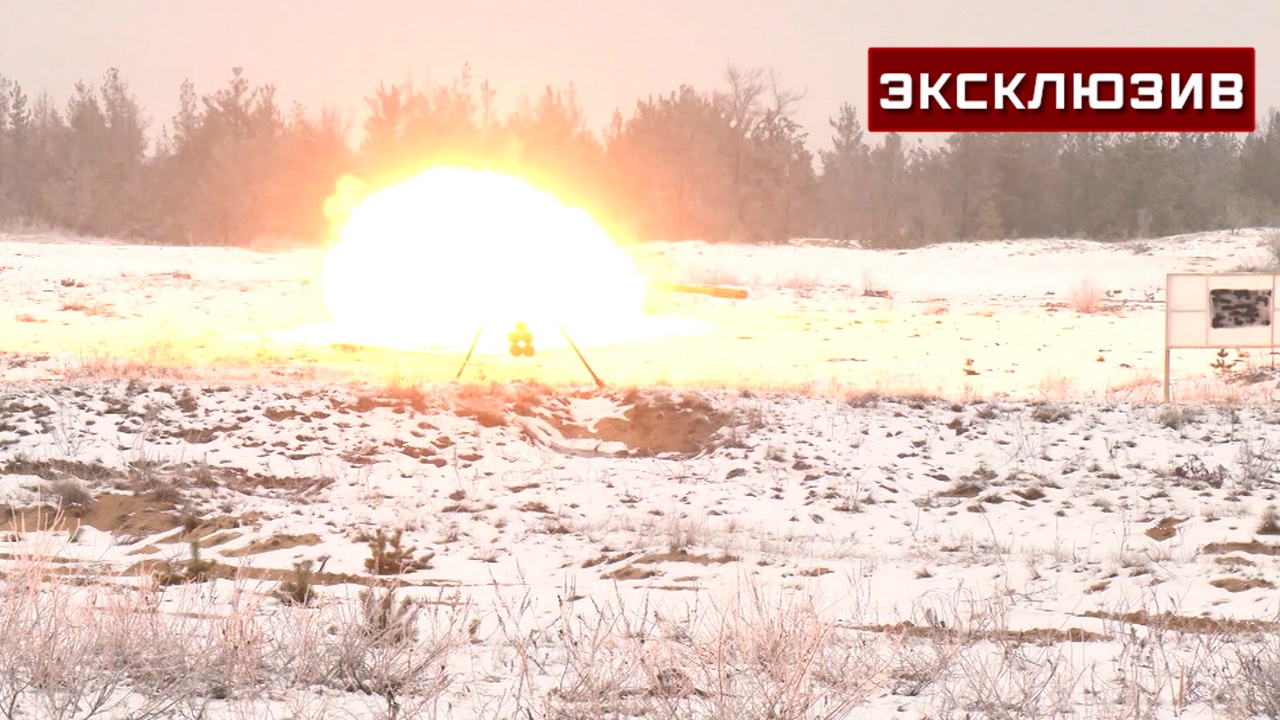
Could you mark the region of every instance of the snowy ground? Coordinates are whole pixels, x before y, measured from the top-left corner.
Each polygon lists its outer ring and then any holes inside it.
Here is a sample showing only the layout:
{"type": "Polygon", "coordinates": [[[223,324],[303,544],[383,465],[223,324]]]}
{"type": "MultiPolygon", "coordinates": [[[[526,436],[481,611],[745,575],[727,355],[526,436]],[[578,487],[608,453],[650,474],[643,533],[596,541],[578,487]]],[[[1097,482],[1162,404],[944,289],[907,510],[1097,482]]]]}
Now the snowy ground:
{"type": "MultiPolygon", "coordinates": [[[[417,684],[304,674],[261,647],[259,666],[291,681],[249,683],[165,708],[158,716],[359,717],[376,713],[448,717],[1049,717],[1242,717],[1280,710],[1280,642],[1276,633],[1280,424],[1270,357],[1255,351],[1222,377],[1209,367],[1213,352],[1175,354],[1175,405],[1159,406],[1165,272],[1222,271],[1260,262],[1259,231],[1115,244],[1055,240],[947,245],[896,253],[802,245],[749,249],[693,243],[644,247],[639,262],[668,280],[747,287],[747,300],[653,293],[653,312],[707,324],[703,333],[583,350],[610,387],[598,392],[568,350],[550,350],[532,359],[482,356],[454,383],[461,358],[282,343],[280,332],[324,320],[318,286],[319,253],[140,247],[9,238],[0,243],[0,483],[13,528],[0,552],[13,577],[77,577],[132,586],[150,577],[210,579],[155,589],[154,609],[178,617],[237,617],[270,637],[294,637],[383,579],[367,566],[379,532],[402,532],[400,594],[423,603],[423,637],[442,639],[429,664],[362,650],[414,669],[417,684]],[[298,608],[275,592],[306,561],[316,569],[317,598],[298,608]]],[[[32,663],[0,659],[0,695],[54,717],[57,692],[35,681],[9,687],[32,663]]],[[[123,705],[142,717],[144,690],[123,705]]],[[[335,634],[316,632],[306,642],[325,647],[335,634]]],[[[146,685],[134,675],[110,692],[146,685]]],[[[11,609],[0,626],[22,627],[11,609]]]]}

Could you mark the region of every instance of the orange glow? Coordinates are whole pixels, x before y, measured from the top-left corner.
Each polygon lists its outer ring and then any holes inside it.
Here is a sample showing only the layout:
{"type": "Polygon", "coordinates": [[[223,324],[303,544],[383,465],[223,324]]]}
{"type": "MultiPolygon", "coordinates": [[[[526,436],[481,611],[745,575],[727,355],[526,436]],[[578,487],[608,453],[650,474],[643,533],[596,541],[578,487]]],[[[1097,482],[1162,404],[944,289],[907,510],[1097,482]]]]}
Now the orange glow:
{"type": "Polygon", "coordinates": [[[563,324],[578,344],[632,340],[642,325],[641,310],[646,284],[628,257],[586,211],[568,206],[521,180],[489,171],[436,167],[406,181],[357,199],[363,189],[351,184],[340,187],[327,209],[342,228],[324,261],[324,298],[335,323],[331,330],[348,342],[404,349],[466,349],[482,324],[485,328],[481,350],[506,352],[508,334],[518,322],[526,322],[538,348],[565,344],[557,325],[563,324]]]}

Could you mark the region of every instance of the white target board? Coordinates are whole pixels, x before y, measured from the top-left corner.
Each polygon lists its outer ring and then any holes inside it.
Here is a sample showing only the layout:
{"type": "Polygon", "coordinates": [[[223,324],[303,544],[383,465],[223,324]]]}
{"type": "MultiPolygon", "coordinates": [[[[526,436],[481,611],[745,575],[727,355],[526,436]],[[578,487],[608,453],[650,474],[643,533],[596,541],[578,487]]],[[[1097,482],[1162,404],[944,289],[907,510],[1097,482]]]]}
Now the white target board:
{"type": "Polygon", "coordinates": [[[1166,289],[1166,336],[1164,384],[1165,401],[1170,398],[1170,357],[1172,349],[1242,348],[1274,348],[1280,345],[1280,312],[1276,302],[1280,295],[1280,273],[1225,273],[1221,274],[1168,274],[1166,289]]]}
{"type": "Polygon", "coordinates": [[[1223,274],[1169,274],[1167,278],[1166,299],[1167,316],[1166,345],[1168,349],[1191,348],[1251,348],[1274,347],[1280,343],[1280,312],[1275,303],[1280,289],[1280,274],[1266,273],[1227,273],[1223,274]]]}

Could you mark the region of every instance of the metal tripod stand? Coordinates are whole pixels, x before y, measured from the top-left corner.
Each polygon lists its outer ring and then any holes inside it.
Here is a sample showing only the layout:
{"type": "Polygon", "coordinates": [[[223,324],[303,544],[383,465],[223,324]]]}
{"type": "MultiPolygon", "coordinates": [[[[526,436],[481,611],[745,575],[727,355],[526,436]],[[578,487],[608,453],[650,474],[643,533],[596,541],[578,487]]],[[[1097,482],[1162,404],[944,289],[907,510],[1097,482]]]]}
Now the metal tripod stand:
{"type": "MultiPolygon", "coordinates": [[[[516,324],[516,331],[508,335],[512,340],[512,355],[518,355],[531,356],[533,353],[532,336],[527,333],[525,324],[521,322],[516,324]],[[517,342],[517,338],[522,335],[526,338],[517,342]],[[516,353],[519,348],[522,352],[516,353]]],[[[563,324],[558,324],[559,329],[598,387],[602,389],[606,386],[589,364],[585,357],[567,331],[563,324]]],[[[476,333],[455,379],[460,379],[471,358],[486,327],[483,323],[476,333]]]]}

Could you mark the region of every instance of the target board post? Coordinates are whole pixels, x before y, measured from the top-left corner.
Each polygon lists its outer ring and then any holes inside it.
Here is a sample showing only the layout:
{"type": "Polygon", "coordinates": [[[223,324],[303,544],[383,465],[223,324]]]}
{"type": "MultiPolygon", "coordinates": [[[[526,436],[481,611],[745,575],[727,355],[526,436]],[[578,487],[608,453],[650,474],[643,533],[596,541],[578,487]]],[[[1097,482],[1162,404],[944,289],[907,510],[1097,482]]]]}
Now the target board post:
{"type": "Polygon", "coordinates": [[[1163,400],[1169,403],[1171,392],[1171,356],[1174,349],[1247,348],[1274,348],[1280,345],[1280,311],[1275,303],[1280,289],[1280,273],[1225,273],[1215,274],[1171,273],[1166,277],[1166,322],[1163,389],[1163,400]]]}

